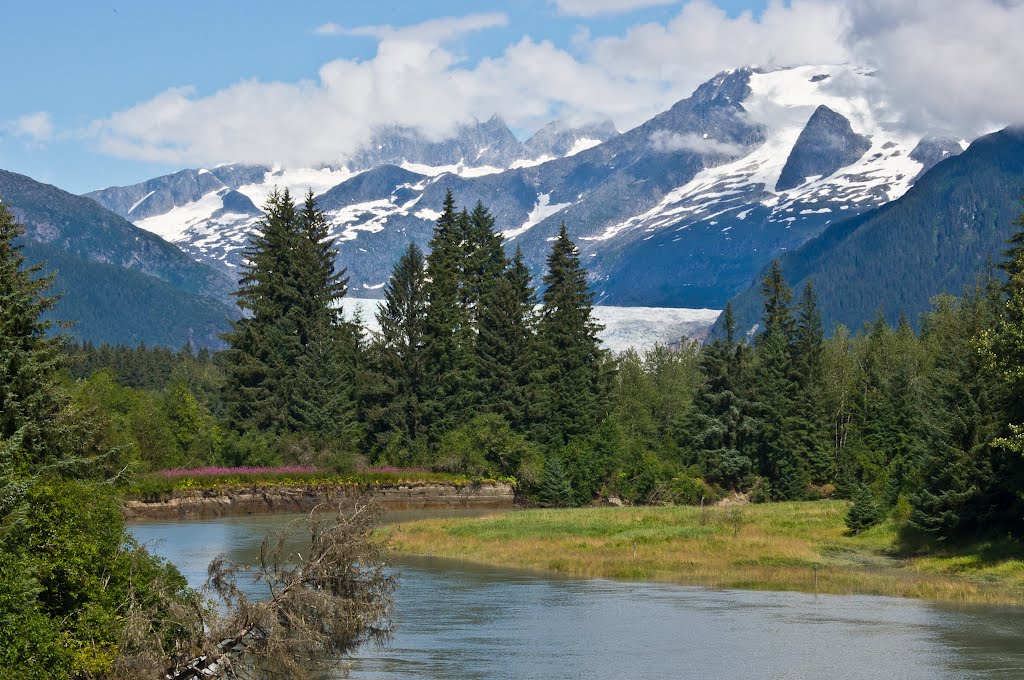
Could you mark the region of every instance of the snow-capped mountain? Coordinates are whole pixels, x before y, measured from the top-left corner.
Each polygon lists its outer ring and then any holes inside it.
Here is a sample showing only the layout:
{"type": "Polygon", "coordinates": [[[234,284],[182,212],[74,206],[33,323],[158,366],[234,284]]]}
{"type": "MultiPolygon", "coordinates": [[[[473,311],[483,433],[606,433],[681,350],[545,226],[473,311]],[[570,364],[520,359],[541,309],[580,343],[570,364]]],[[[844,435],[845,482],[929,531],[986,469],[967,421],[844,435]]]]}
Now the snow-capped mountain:
{"type": "Polygon", "coordinates": [[[772,70],[747,68],[719,74],[667,111],[620,135],[608,123],[575,129],[554,122],[521,144],[498,118],[462,128],[452,140],[434,143],[409,130],[382,130],[363,152],[339,167],[299,171],[235,166],[185,171],[129,187],[105,189],[88,195],[142,227],[171,240],[200,260],[229,268],[240,264],[241,251],[258,218],[259,208],[273,186],[288,187],[298,195],[312,188],[334,226],[342,266],[347,267],[354,292],[366,295],[382,287],[398,254],[411,240],[425,246],[448,188],[461,206],[481,201],[490,208],[510,247],[519,244],[537,272],[563,219],[580,246],[600,301],[609,305],[718,308],[776,254],[799,246],[837,219],[859,213],[901,196],[928,167],[963,150],[961,142],[905,130],[873,96],[872,73],[851,66],[805,66],[772,70]]]}

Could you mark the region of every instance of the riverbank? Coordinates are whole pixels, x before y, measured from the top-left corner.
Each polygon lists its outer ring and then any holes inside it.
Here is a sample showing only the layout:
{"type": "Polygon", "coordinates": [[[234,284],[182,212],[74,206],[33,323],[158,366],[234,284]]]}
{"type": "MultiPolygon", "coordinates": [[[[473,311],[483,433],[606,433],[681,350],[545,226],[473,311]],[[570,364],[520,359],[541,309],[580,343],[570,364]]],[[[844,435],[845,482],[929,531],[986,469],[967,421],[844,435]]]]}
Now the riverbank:
{"type": "Polygon", "coordinates": [[[153,492],[128,494],[122,502],[122,512],[127,520],[205,519],[220,517],[270,513],[308,512],[320,505],[332,504],[365,495],[373,496],[386,510],[491,509],[505,509],[513,507],[514,489],[511,483],[499,480],[369,480],[357,478],[323,478],[286,482],[276,481],[194,484],[153,492]]]}
{"type": "Polygon", "coordinates": [[[814,592],[838,594],[869,594],[960,602],[1024,605],[1024,548],[994,545],[975,546],[971,552],[937,551],[912,553],[901,547],[892,521],[855,536],[847,535],[844,519],[848,504],[842,501],[809,502],[700,508],[686,507],[648,507],[533,510],[476,518],[423,520],[386,529],[398,553],[461,559],[478,563],[553,572],[577,577],[666,582],[715,588],[814,592]]]}

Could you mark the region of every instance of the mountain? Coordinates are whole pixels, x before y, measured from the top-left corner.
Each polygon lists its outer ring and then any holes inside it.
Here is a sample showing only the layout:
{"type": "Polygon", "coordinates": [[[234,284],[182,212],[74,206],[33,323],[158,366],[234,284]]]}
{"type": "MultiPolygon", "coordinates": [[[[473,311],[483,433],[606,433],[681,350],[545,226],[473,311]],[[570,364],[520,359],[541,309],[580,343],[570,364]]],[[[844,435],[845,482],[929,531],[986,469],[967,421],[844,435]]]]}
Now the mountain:
{"type": "Polygon", "coordinates": [[[311,187],[330,220],[355,293],[373,295],[382,288],[399,253],[411,241],[425,246],[448,188],[462,206],[482,201],[493,213],[509,247],[521,246],[534,273],[541,272],[551,239],[564,219],[579,246],[600,302],[608,305],[715,308],[748,286],[758,271],[777,253],[794,250],[839,219],[867,211],[901,197],[930,166],[963,150],[961,144],[924,131],[910,132],[888,122],[892,115],[873,95],[876,88],[871,71],[848,66],[807,66],[772,70],[744,68],[718,74],[668,110],[619,135],[609,123],[573,128],[554,122],[523,143],[516,142],[500,118],[462,127],[451,140],[430,140],[409,129],[382,129],[367,149],[341,166],[307,170],[227,166],[187,171],[130,187],[114,187],[89,194],[90,198],[171,241],[196,258],[228,272],[237,271],[242,249],[258,218],[253,212],[275,185],[301,194],[311,187]]]}
{"type": "MultiPolygon", "coordinates": [[[[1008,239],[1018,229],[1012,224],[1024,208],[1020,200],[1024,192],[1024,128],[1009,128],[977,139],[963,154],[948,157],[923,175],[903,197],[860,216],[836,223],[801,248],[780,258],[784,273],[795,291],[801,290],[808,279],[814,282],[826,329],[839,322],[856,330],[881,310],[889,322],[894,324],[902,312],[914,323],[929,306],[931,297],[942,292],[960,294],[992,263],[1000,261],[1008,239]]],[[[756,283],[732,300],[740,329],[751,329],[757,324],[761,313],[759,289],[756,283]]]]}
{"type": "Polygon", "coordinates": [[[179,347],[189,340],[197,346],[219,347],[218,333],[225,331],[228,317],[238,316],[230,295],[234,280],[198,262],[170,244],[91,201],[15,173],[0,171],[0,198],[27,229],[23,242],[29,263],[45,263],[47,271],[58,273],[55,288],[63,296],[50,318],[76,322],[71,334],[81,341],[107,342],[156,343],[179,347]]]}

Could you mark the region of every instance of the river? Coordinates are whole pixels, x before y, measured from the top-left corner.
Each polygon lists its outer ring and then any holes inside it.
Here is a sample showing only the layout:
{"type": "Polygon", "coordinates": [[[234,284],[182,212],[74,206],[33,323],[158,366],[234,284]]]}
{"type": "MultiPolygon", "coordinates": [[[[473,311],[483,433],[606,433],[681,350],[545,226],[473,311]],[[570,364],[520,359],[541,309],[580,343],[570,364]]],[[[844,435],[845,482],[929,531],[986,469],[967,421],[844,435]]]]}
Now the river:
{"type": "MultiPolygon", "coordinates": [[[[942,606],[921,601],[863,596],[834,596],[744,591],[720,591],[667,585],[567,579],[432,559],[403,559],[398,562],[399,578],[395,612],[398,631],[386,650],[362,649],[354,658],[350,676],[353,680],[533,678],[723,678],[796,680],[824,678],[875,679],[1024,679],[1024,609],[942,606]]],[[[157,553],[175,563],[193,586],[202,584],[208,562],[220,553],[239,561],[254,561],[263,534],[296,519],[285,514],[203,520],[132,523],[129,530],[157,553]]],[[[390,521],[404,521],[408,515],[393,515],[390,521]]]]}

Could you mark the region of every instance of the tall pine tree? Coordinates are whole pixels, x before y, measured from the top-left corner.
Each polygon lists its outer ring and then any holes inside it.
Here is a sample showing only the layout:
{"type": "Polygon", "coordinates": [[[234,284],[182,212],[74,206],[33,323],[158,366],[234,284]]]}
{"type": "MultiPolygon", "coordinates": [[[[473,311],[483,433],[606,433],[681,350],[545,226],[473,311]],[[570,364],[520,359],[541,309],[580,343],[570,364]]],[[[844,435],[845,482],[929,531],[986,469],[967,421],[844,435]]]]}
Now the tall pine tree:
{"type": "Polygon", "coordinates": [[[425,344],[428,303],[426,289],[426,266],[422,251],[411,243],[396,265],[385,290],[384,304],[379,309],[377,317],[381,330],[379,336],[370,347],[371,376],[368,381],[367,416],[371,447],[380,455],[384,455],[390,463],[425,463],[420,459],[426,447],[427,425],[425,418],[425,403],[432,392],[427,382],[428,371],[425,344]]]}
{"type": "Polygon", "coordinates": [[[51,324],[41,317],[56,304],[56,298],[48,294],[53,280],[52,276],[41,276],[42,265],[27,265],[17,240],[25,233],[6,206],[0,203],[0,443],[10,439],[20,432],[22,447],[37,463],[55,454],[58,442],[57,416],[62,407],[62,399],[57,384],[57,372],[62,365],[61,339],[46,337],[51,324]]]}
{"type": "Polygon", "coordinates": [[[608,385],[605,362],[605,352],[601,349],[598,334],[602,327],[592,319],[593,294],[588,288],[585,271],[580,262],[578,250],[570,238],[563,222],[547,259],[547,272],[543,278],[545,288],[538,326],[538,349],[535,374],[537,389],[534,417],[536,440],[551,446],[560,446],[574,437],[591,433],[605,414],[608,385]]]}
{"type": "Polygon", "coordinates": [[[481,410],[500,414],[516,429],[521,431],[526,427],[528,410],[531,399],[530,376],[534,358],[534,324],[536,297],[531,281],[530,273],[523,260],[522,250],[517,247],[515,255],[509,267],[493,281],[481,303],[476,348],[476,367],[479,392],[482,397],[481,410]]]}

